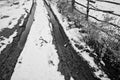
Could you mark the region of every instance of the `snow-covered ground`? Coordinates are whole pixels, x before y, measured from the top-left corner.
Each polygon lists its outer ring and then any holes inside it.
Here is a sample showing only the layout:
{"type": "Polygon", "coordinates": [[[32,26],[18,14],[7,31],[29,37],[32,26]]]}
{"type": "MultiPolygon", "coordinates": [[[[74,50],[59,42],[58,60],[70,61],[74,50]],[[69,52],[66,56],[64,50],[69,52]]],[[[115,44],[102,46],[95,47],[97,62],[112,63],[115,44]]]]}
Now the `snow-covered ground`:
{"type": "MultiPolygon", "coordinates": [[[[58,58],[55,47],[52,43],[53,37],[52,39],[51,30],[50,24],[51,25],[48,20],[47,12],[44,5],[42,0],[36,0],[37,2],[37,4],[35,14],[35,21],[33,23],[29,34],[24,48],[19,58],[15,68],[14,71],[13,76],[12,74],[11,80],[64,80],[64,76],[59,72],[57,70],[59,61],[58,58]]],[[[73,80],[72,77],[71,80],[73,80]]]]}
{"type": "MultiPolygon", "coordinates": [[[[7,3],[7,1],[6,0],[4,1],[0,1],[0,32],[1,32],[6,28],[12,29],[14,27],[18,24],[19,24],[20,27],[23,23],[23,22],[27,15],[30,11],[32,4],[32,0],[26,1],[28,0],[17,0],[15,1],[19,3],[18,4],[14,4],[11,2],[12,3],[7,3]],[[22,16],[24,16],[21,21],[21,23],[18,23],[18,21],[21,17],[22,16]]],[[[7,38],[4,36],[0,36],[0,54],[1,52],[6,46],[12,42],[14,36],[15,37],[17,35],[17,31],[14,31],[13,34],[14,35],[12,35],[8,38],[7,38]]],[[[7,34],[6,32],[5,34],[7,34]]]]}
{"type": "Polygon", "coordinates": [[[19,4],[10,6],[11,5],[5,5],[10,3],[3,3],[5,6],[0,7],[0,26],[1,24],[0,29],[2,32],[2,29],[7,28],[13,28],[14,26],[15,25],[16,25],[19,18],[23,15],[25,15],[26,18],[27,12],[26,14],[26,10],[29,12],[31,8],[30,8],[32,4],[32,0],[29,1],[25,0],[19,0],[19,4]],[[5,17],[6,16],[8,17],[5,17]]]}
{"type": "Polygon", "coordinates": [[[7,38],[3,36],[0,37],[1,38],[3,39],[1,40],[0,41],[0,54],[1,52],[8,44],[12,43],[13,39],[13,37],[17,35],[17,31],[16,31],[10,36],[8,37],[10,38],[7,38]]]}
{"type": "MultiPolygon", "coordinates": [[[[113,4],[105,2],[104,2],[97,0],[91,0],[96,2],[94,3],[89,3],[93,5],[92,6],[90,5],[91,8],[105,10],[108,11],[114,11],[112,12],[119,15],[120,13],[120,8],[119,10],[120,6],[120,5],[113,4]]],[[[110,17],[114,17],[113,20],[109,21],[112,22],[120,26],[120,18],[118,16],[107,13],[102,13],[104,12],[92,10],[90,9],[89,15],[90,14],[92,16],[96,17],[97,19],[104,20],[106,16],[110,17]]],[[[87,6],[87,0],[74,0],[77,2],[85,6],[87,6]]],[[[84,12],[85,13],[86,13],[86,9],[83,7],[77,4],[78,5],[76,5],[79,10],[84,12]]],[[[106,0],[109,1],[119,3],[120,3],[120,0],[106,0]]],[[[95,19],[91,18],[90,20],[97,21],[95,19]]]]}
{"type": "MultiPolygon", "coordinates": [[[[98,65],[94,62],[94,58],[90,56],[88,52],[84,51],[83,50],[83,49],[81,50],[76,47],[75,44],[81,45],[85,48],[84,49],[89,49],[87,50],[93,51],[89,46],[88,47],[86,43],[82,41],[82,37],[86,35],[87,34],[81,34],[79,33],[80,29],[76,28],[70,29],[68,30],[67,28],[69,24],[67,23],[69,23],[66,18],[65,18],[57,11],[56,6],[57,5],[52,5],[52,8],[57,17],[58,17],[59,21],[62,25],[67,35],[70,40],[71,43],[73,47],[76,51],[77,52],[78,52],[80,57],[81,55],[84,59],[84,60],[88,62],[91,67],[95,69],[95,70],[94,74],[99,78],[102,80],[110,80],[106,74],[105,75],[104,71],[101,70],[99,66],[96,66],[98,65]]],[[[103,64],[103,65],[105,64],[101,61],[103,64]]]]}
{"type": "MultiPolygon", "coordinates": [[[[29,34],[24,48],[19,58],[15,68],[14,71],[13,76],[12,74],[11,80],[64,80],[64,77],[61,73],[57,71],[59,61],[57,53],[57,51],[52,43],[53,37],[52,39],[51,30],[51,25],[48,20],[47,12],[45,8],[42,0],[36,0],[37,2],[36,10],[35,15],[35,20],[33,23],[29,34]]],[[[62,15],[59,14],[55,6],[51,5],[53,10],[57,16],[65,31],[69,38],[72,45],[77,52],[79,52],[79,55],[83,57],[87,62],[88,60],[89,65],[95,69],[95,75],[103,80],[110,80],[104,72],[95,64],[94,59],[95,58],[90,57],[88,53],[84,51],[80,50],[76,47],[75,48],[75,44],[81,45],[90,50],[91,52],[92,50],[83,42],[79,40],[83,38],[81,37],[85,35],[86,34],[79,34],[79,30],[81,29],[73,28],[75,29],[66,30],[66,28],[68,25],[68,23],[66,19],[64,17],[64,22],[62,18],[63,18],[62,15]],[[100,75],[102,75],[104,76],[100,77],[100,75]]],[[[4,20],[5,23],[6,21],[5,25],[2,26],[1,30],[4,28],[12,28],[15,23],[9,27],[8,24],[11,20],[12,19],[17,19],[13,22],[17,21],[18,18],[19,20],[20,15],[25,14],[26,14],[24,8],[28,7],[27,9],[31,9],[30,8],[29,6],[32,4],[27,3],[25,7],[25,4],[23,9],[23,6],[22,8],[18,8],[18,5],[13,8],[9,7],[1,8],[2,11],[0,13],[1,16],[3,16],[3,14],[9,15],[10,14],[10,19],[6,18],[2,20],[0,20],[1,21],[0,24],[2,24],[4,20]],[[19,9],[20,9],[20,12],[18,16],[14,14],[18,14],[19,9]],[[9,13],[7,13],[3,10],[8,10],[9,13]],[[12,12],[14,12],[13,16],[12,13],[12,12]],[[11,16],[12,15],[12,18],[11,16]]],[[[23,3],[25,2],[22,0],[20,1],[23,1],[23,3]]],[[[83,1],[83,3],[85,3],[84,0],[83,1]]],[[[80,0],[78,1],[82,1],[83,0],[80,0]]],[[[70,79],[73,80],[73,78],[70,79]]],[[[13,35],[12,37],[14,37],[13,35]]],[[[28,11],[29,13],[29,10],[28,11]]]]}

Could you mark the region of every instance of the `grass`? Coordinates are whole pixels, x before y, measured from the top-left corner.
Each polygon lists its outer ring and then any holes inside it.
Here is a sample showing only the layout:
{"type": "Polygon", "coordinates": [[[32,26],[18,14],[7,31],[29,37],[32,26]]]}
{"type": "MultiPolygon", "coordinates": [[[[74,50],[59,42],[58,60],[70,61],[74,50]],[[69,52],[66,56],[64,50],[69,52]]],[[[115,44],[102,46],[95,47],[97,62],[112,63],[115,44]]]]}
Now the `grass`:
{"type": "MultiPolygon", "coordinates": [[[[110,62],[113,62],[111,61],[118,63],[116,62],[120,62],[120,37],[118,32],[116,35],[115,31],[119,32],[119,28],[118,30],[115,26],[111,26],[110,24],[104,23],[107,22],[109,22],[114,20],[114,17],[112,17],[108,14],[104,15],[104,20],[105,22],[98,22],[94,22],[89,19],[87,22],[86,17],[86,15],[82,14],[75,10],[74,10],[71,12],[69,11],[70,7],[69,9],[70,5],[65,1],[59,0],[57,2],[57,6],[60,13],[68,18],[68,21],[72,21],[75,23],[73,24],[76,28],[80,28],[86,32],[87,32],[87,36],[86,36],[83,38],[86,43],[92,48],[93,48],[95,52],[96,52],[99,57],[99,58],[103,58],[105,54],[106,55],[110,58],[110,62]]],[[[70,28],[72,28],[71,26],[70,28]]]]}

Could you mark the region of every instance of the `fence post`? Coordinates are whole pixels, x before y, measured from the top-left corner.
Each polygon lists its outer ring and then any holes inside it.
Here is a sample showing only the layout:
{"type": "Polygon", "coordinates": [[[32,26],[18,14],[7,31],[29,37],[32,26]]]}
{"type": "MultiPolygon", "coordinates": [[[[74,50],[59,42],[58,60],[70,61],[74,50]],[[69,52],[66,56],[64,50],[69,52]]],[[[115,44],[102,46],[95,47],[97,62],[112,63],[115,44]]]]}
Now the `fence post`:
{"type": "Polygon", "coordinates": [[[86,20],[88,20],[89,14],[89,4],[90,0],[87,0],[87,8],[86,13],[87,11],[86,20]]]}

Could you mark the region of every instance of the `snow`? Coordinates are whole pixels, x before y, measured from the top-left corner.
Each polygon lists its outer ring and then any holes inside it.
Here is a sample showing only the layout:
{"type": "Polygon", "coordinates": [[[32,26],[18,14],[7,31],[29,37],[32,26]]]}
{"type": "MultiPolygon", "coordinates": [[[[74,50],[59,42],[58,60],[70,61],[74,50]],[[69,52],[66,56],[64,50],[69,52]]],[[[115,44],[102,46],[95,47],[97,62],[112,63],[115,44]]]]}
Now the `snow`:
{"type": "Polygon", "coordinates": [[[64,80],[64,77],[61,73],[57,71],[59,61],[57,53],[57,51],[52,43],[53,37],[52,39],[51,31],[51,27],[49,26],[50,24],[48,20],[47,12],[42,1],[43,0],[36,0],[37,2],[37,4],[35,14],[35,20],[32,25],[30,32],[28,36],[27,41],[23,50],[19,58],[15,68],[14,71],[13,76],[12,74],[11,80],[64,80]]]}
{"type": "MultiPolygon", "coordinates": [[[[95,7],[96,8],[103,10],[112,11],[117,14],[120,14],[120,9],[119,11],[120,5],[111,4],[111,3],[102,2],[95,0],[94,1],[96,2],[94,3],[89,3],[92,4],[94,7],[91,7],[93,8],[95,7]]],[[[120,20],[120,18],[118,16],[107,13],[104,13],[99,11],[89,10],[89,15],[93,16],[100,20],[104,20],[105,18],[104,17],[108,15],[110,16],[108,17],[114,17],[114,21],[113,19],[111,22],[116,24],[120,26],[119,22],[120,20]]],[[[74,0],[77,2],[86,6],[87,2],[87,0],[74,0]]],[[[81,6],[77,4],[78,5],[76,5],[79,10],[85,13],[86,13],[86,9],[81,6]]],[[[106,0],[109,1],[120,3],[120,0],[106,0]]],[[[96,20],[92,18],[89,19],[96,22],[96,20]]]]}
{"type": "Polygon", "coordinates": [[[65,31],[65,32],[70,40],[71,43],[73,47],[76,51],[77,52],[79,53],[79,56],[83,57],[85,61],[87,61],[91,67],[95,69],[95,70],[94,74],[99,78],[102,80],[110,80],[107,75],[108,74],[106,74],[101,70],[99,66],[98,67],[96,63],[95,65],[94,58],[89,56],[89,53],[86,52],[82,50],[79,50],[76,46],[75,48],[75,44],[82,45],[84,48],[85,50],[85,48],[91,51],[93,51],[93,49],[92,49],[88,46],[87,45],[83,40],[82,42],[82,37],[86,35],[87,34],[83,34],[81,33],[80,35],[79,30],[80,30],[82,29],[75,28],[68,30],[67,31],[68,23],[69,23],[66,18],[65,18],[57,11],[56,6],[57,5],[51,5],[51,6],[59,21],[63,27],[65,31]],[[101,78],[100,75],[103,75],[101,78]]]}
{"type": "Polygon", "coordinates": [[[21,16],[24,15],[24,19],[27,15],[27,14],[25,10],[28,10],[29,13],[32,4],[32,0],[25,2],[27,0],[19,0],[19,4],[17,5],[9,6],[11,5],[5,5],[9,3],[3,3],[3,4],[0,8],[0,26],[1,24],[0,29],[1,32],[1,29],[6,28],[13,28],[17,23],[21,16]],[[9,16],[9,17],[1,19],[1,17],[3,17],[4,16],[9,16]],[[24,2],[24,6],[23,4],[24,2]],[[10,23],[12,24],[9,24],[10,23]]]}
{"type": "Polygon", "coordinates": [[[71,76],[70,80],[74,80],[71,76]]]}
{"type": "MultiPolygon", "coordinates": [[[[18,19],[19,21],[20,17],[24,15],[25,16],[21,19],[21,23],[19,23],[19,27],[20,26],[23,24],[24,20],[24,17],[25,19],[28,13],[25,12],[26,8],[27,9],[29,13],[32,5],[32,0],[29,1],[25,0],[18,0],[19,2],[19,4],[17,5],[10,6],[10,4],[5,1],[0,2],[1,3],[0,6],[0,31],[1,31],[5,28],[10,28],[11,29],[16,26],[17,23],[18,25],[18,19]],[[4,18],[1,18],[5,16],[8,16],[4,18]],[[23,4],[24,2],[24,6],[23,4]]],[[[14,36],[15,37],[17,35],[17,31],[14,31],[13,36],[12,34],[9,38],[3,37],[5,36],[0,36],[0,38],[4,39],[5,40],[1,40],[0,43],[0,54],[2,50],[5,49],[6,46],[12,42],[14,36]]]]}
{"type": "MultiPolygon", "coordinates": [[[[11,78],[11,80],[64,80],[64,76],[60,74],[61,73],[57,71],[59,61],[57,53],[57,51],[52,43],[52,39],[53,40],[50,30],[51,32],[51,25],[48,20],[47,12],[42,1],[43,0],[36,0],[37,2],[36,10],[35,15],[35,21],[34,21],[27,39],[27,41],[23,50],[19,58],[15,67],[14,72],[11,78]]],[[[55,4],[53,5],[51,5],[53,10],[57,16],[65,31],[70,40],[71,43],[76,52],[79,52],[79,56],[82,56],[89,64],[89,65],[95,69],[95,75],[102,80],[110,80],[104,72],[95,64],[94,59],[95,58],[90,57],[88,53],[84,51],[80,50],[76,47],[75,48],[75,44],[78,44],[83,46],[89,50],[92,51],[84,42],[80,41],[81,39],[82,41],[82,36],[84,36],[87,34],[79,34],[79,32],[77,32],[81,29],[73,28],[75,29],[66,30],[68,23],[65,17],[63,22],[63,18],[61,14],[59,14],[56,8],[55,4]],[[100,75],[103,75],[103,77],[100,77],[100,75]],[[74,42],[75,41],[77,42],[74,42]]],[[[5,15],[9,16],[8,18],[0,19],[0,26],[1,24],[0,30],[7,27],[8,28],[13,28],[15,24],[17,24],[18,19],[22,16],[20,15],[25,15],[24,18],[27,16],[26,9],[28,13],[32,4],[32,0],[29,1],[25,0],[20,0],[20,4],[18,5],[14,5],[10,7],[7,5],[3,7],[0,8],[0,18],[5,15]],[[9,24],[10,21],[11,23],[11,25],[7,25],[9,24]]],[[[0,45],[1,47],[2,43],[6,44],[4,45],[0,48],[0,52],[1,51],[5,48],[8,43],[9,45],[12,41],[14,36],[16,36],[17,32],[15,31],[13,35],[11,35],[8,39],[3,36],[1,37],[5,40],[0,41],[0,45]]],[[[84,4],[86,4],[86,0],[76,0],[84,4]]],[[[92,15],[98,16],[98,14],[96,11],[94,14],[91,12],[92,15]]],[[[105,9],[110,9],[112,8],[109,6],[110,8],[107,8],[108,6],[107,4],[105,9]]],[[[116,9],[115,7],[115,12],[119,13],[119,10],[116,10],[117,8],[116,9]]],[[[22,25],[24,19],[22,19],[22,23],[18,24],[21,25],[22,25]]],[[[102,18],[102,13],[101,16],[97,18],[102,18]]],[[[99,3],[96,3],[96,5],[99,5],[99,3]]],[[[71,80],[75,80],[72,78],[71,76],[71,80]]],[[[113,6],[112,10],[114,8],[113,6]]],[[[5,3],[4,1],[3,4],[5,3]]],[[[102,6],[101,4],[100,6],[102,6]]]]}
{"type": "MultiPolygon", "coordinates": [[[[94,58],[89,56],[90,53],[88,53],[82,50],[80,50],[76,47],[75,46],[76,43],[74,41],[71,40],[72,45],[74,49],[78,52],[79,52],[79,56],[82,56],[88,63],[94,70],[95,68],[95,72],[94,72],[96,76],[102,80],[110,80],[107,76],[107,74],[106,74],[101,70],[99,66],[96,66],[98,65],[94,62],[94,58]],[[100,75],[103,75],[101,78],[100,75]]],[[[83,48],[87,47],[86,48],[91,51],[93,51],[88,47],[90,46],[86,46],[87,45],[83,42],[79,42],[81,43],[77,43],[78,44],[86,47],[83,48]]],[[[105,62],[101,61],[103,65],[105,64],[103,63],[105,62]]],[[[76,32],[73,32],[74,35],[76,32]]],[[[77,41],[74,39],[73,39],[73,40],[77,41]]],[[[70,34],[69,33],[69,35],[70,35],[70,34]]]]}
{"type": "Polygon", "coordinates": [[[16,31],[10,36],[8,37],[10,38],[7,38],[3,36],[0,37],[4,40],[0,40],[0,55],[1,53],[1,52],[7,45],[12,43],[13,39],[13,36],[14,38],[17,34],[17,31],[16,31]]]}

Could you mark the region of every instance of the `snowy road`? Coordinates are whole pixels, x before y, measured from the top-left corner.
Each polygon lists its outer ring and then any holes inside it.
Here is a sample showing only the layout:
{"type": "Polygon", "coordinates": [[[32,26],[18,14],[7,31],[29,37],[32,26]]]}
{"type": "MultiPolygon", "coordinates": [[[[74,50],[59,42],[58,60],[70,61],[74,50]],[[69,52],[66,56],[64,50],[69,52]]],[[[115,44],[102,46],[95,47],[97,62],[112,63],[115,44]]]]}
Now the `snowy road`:
{"type": "Polygon", "coordinates": [[[64,77],[59,73],[61,72],[57,72],[57,66],[59,61],[58,58],[54,45],[52,43],[52,37],[50,29],[49,24],[47,13],[42,0],[37,0],[37,3],[35,15],[35,20],[32,25],[29,35],[27,39],[27,41],[23,50],[18,60],[18,62],[16,66],[13,74],[11,80],[64,80],[64,77]]]}
{"type": "MultiPolygon", "coordinates": [[[[107,76],[101,71],[100,71],[98,67],[96,69],[96,73],[99,75],[97,76],[96,77],[92,69],[87,61],[87,60],[83,59],[83,56],[88,58],[88,61],[90,60],[88,56],[87,57],[87,52],[84,51],[79,54],[81,54],[79,57],[77,50],[74,49],[71,42],[70,43],[70,39],[68,39],[68,36],[64,30],[63,27],[60,22],[56,16],[57,13],[55,13],[53,7],[50,6],[43,2],[46,0],[34,0],[36,4],[36,10],[34,6],[33,8],[33,12],[35,11],[35,15],[34,13],[31,13],[32,16],[30,16],[26,25],[26,29],[22,36],[21,35],[20,41],[18,40],[16,41],[19,41],[17,47],[14,48],[9,52],[14,55],[10,58],[16,57],[15,54],[21,52],[15,67],[14,70],[14,71],[11,77],[11,80],[100,80],[99,78],[101,78],[101,80],[111,80],[107,78],[107,76]],[[24,45],[25,42],[25,47],[24,45]],[[101,75],[102,72],[102,77],[101,75]],[[33,18],[34,16],[34,20],[33,18]],[[30,33],[29,31],[30,29],[30,33]],[[82,54],[82,58],[81,56],[82,54]]],[[[1,77],[6,78],[5,80],[7,80],[6,75],[1,77]]],[[[94,64],[94,60],[92,58],[93,62],[92,64],[94,64]]],[[[84,46],[87,47],[85,45],[81,45],[84,47],[84,46]]],[[[9,63],[9,58],[6,62],[8,61],[9,63]]],[[[13,61],[14,63],[14,59],[12,59],[13,61]]],[[[10,68],[8,67],[8,69],[12,69],[10,68]]],[[[10,71],[12,70],[7,70],[10,71]]]]}

